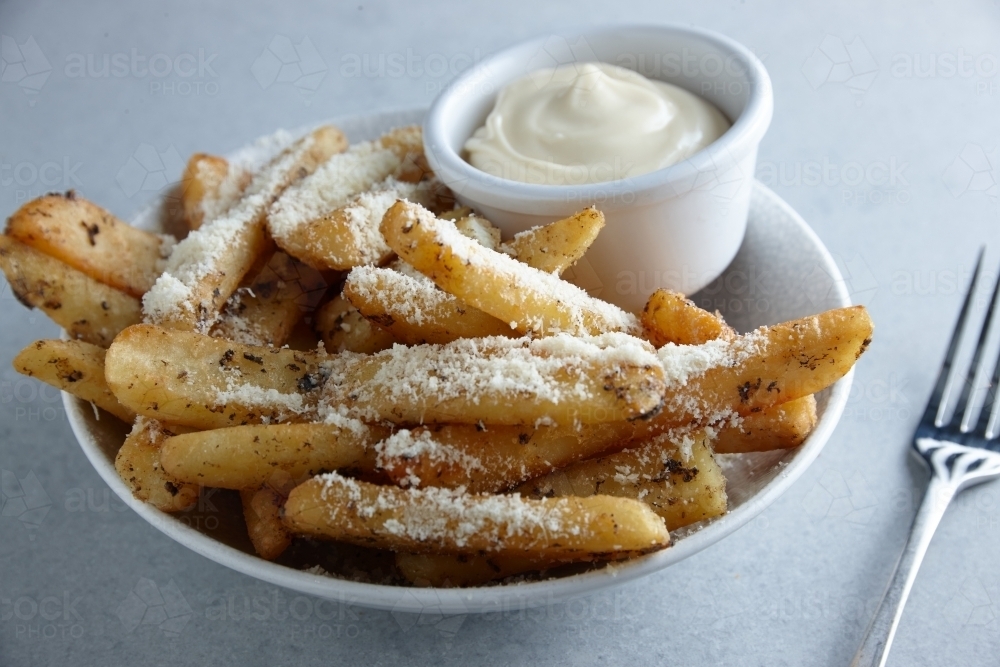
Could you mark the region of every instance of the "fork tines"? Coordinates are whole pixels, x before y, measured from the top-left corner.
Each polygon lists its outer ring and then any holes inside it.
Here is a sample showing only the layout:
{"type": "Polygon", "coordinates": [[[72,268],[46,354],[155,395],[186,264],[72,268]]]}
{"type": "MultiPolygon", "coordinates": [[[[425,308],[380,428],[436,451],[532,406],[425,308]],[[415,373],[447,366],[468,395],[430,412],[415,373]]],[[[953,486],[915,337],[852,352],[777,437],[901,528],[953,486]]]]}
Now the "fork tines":
{"type": "MultiPolygon", "coordinates": [[[[938,432],[946,431],[953,437],[977,440],[991,439],[996,434],[986,432],[997,406],[997,386],[1000,381],[1000,358],[996,360],[990,380],[988,393],[973,428],[971,424],[975,416],[969,409],[976,379],[983,364],[983,357],[997,308],[997,302],[1000,295],[1000,271],[997,278],[966,374],[957,403],[950,419],[945,419],[950,396],[954,389],[950,378],[955,360],[972,308],[973,298],[981,276],[985,246],[979,251],[973,275],[948,346],[946,355],[920,424],[920,429],[932,429],[938,432]]],[[[973,441],[966,444],[978,444],[973,441]]]]}

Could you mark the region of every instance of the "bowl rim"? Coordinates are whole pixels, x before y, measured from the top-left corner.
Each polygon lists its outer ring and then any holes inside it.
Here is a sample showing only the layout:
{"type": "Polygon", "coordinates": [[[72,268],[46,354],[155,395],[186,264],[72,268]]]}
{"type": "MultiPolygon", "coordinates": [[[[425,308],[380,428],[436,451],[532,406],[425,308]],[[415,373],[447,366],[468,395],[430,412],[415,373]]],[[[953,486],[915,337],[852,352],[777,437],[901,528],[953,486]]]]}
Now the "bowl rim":
{"type": "MultiPolygon", "coordinates": [[[[134,498],[88,427],[86,415],[93,413],[91,404],[62,391],[62,399],[72,431],[85,455],[103,480],[123,501],[152,526],[173,540],[219,564],[254,578],[299,592],[352,605],[401,612],[427,612],[461,614],[533,608],[584,596],[603,588],[651,574],[687,558],[721,540],[749,522],[779,497],[799,478],[818,456],[838,423],[847,403],[854,374],[853,369],[831,387],[827,405],[815,428],[806,441],[765,487],[740,506],[663,550],[623,563],[569,576],[525,583],[463,588],[421,588],[365,583],[315,574],[267,561],[227,545],[191,527],[178,518],[134,498]]],[[[812,243],[820,256],[822,267],[833,279],[832,307],[850,305],[850,298],[839,268],[822,241],[791,206],[763,184],[755,180],[754,189],[789,218],[812,243]]],[[[148,209],[160,203],[155,200],[148,209]]]]}
{"type": "Polygon", "coordinates": [[[568,41],[619,34],[624,41],[629,33],[659,31],[667,37],[680,35],[695,36],[716,47],[728,56],[737,58],[745,68],[744,75],[749,88],[747,103],[732,125],[720,138],[681,162],[637,176],[605,182],[574,185],[551,185],[524,183],[488,174],[470,165],[446,139],[451,119],[464,98],[464,92],[494,77],[491,67],[504,60],[538,52],[553,35],[549,34],[520,42],[488,56],[457,76],[433,101],[423,124],[425,154],[432,169],[444,183],[467,198],[493,206],[521,211],[522,206],[534,206],[538,201],[563,200],[570,191],[576,199],[608,199],[628,193],[635,196],[624,200],[648,203],[676,196],[669,186],[691,180],[693,175],[731,168],[739,163],[741,157],[756,149],[769,126],[773,115],[773,88],[765,66],[746,46],[721,33],[703,28],[670,23],[621,24],[557,35],[568,41]]]}

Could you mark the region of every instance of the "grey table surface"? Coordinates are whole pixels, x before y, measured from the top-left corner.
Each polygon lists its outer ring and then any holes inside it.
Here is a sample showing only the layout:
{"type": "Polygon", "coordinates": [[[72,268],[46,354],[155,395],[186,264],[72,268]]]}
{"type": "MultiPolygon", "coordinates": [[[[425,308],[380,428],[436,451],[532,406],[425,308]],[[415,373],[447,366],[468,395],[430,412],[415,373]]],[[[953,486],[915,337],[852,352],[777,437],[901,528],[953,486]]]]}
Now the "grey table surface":
{"type": "MultiPolygon", "coordinates": [[[[850,661],[902,545],[926,475],[907,455],[909,440],[927,395],[978,245],[998,237],[1000,10],[995,2],[785,3],[758,0],[694,3],[641,1],[548,3],[513,1],[480,7],[454,3],[241,3],[2,3],[0,10],[4,71],[0,81],[0,210],[7,212],[45,191],[73,188],[126,218],[178,178],[183,161],[193,151],[226,152],[261,134],[341,114],[426,105],[453,75],[477,59],[522,38],[612,22],[674,21],[717,29],[747,44],[764,60],[774,82],[776,115],[760,150],[758,174],[805,217],[841,264],[854,300],[869,306],[878,328],[874,343],[861,362],[846,414],[819,460],[780,500],[727,540],[663,572],[577,601],[533,610],[447,618],[371,611],[349,603],[330,605],[247,578],[190,552],[147,525],[110,494],[74,441],[56,392],[15,374],[8,362],[23,345],[58,332],[43,315],[21,308],[4,282],[0,294],[0,464],[4,505],[0,517],[0,664],[56,664],[420,664],[477,664],[844,665],[850,661]],[[169,613],[140,615],[124,603],[152,590],[176,602],[169,613]],[[278,56],[292,47],[300,66],[281,69],[278,56]]],[[[996,665],[1000,645],[1000,486],[986,485],[967,492],[947,514],[920,574],[898,634],[889,665],[996,665]]]]}

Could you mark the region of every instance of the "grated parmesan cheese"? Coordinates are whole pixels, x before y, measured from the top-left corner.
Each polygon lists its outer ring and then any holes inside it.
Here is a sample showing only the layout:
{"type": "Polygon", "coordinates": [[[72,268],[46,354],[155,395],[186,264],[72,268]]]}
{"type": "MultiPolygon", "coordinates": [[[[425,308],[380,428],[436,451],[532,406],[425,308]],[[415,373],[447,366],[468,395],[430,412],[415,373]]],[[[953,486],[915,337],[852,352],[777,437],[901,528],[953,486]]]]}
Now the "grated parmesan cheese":
{"type": "Polygon", "coordinates": [[[366,265],[353,268],[345,281],[345,290],[349,290],[368,302],[387,302],[391,297],[392,313],[421,327],[425,322],[425,314],[429,313],[456,302],[455,297],[439,289],[428,279],[421,275],[422,280],[391,268],[384,268],[371,265],[366,265]]]}
{"type": "Polygon", "coordinates": [[[317,409],[317,416],[318,420],[336,427],[340,429],[350,431],[360,439],[368,435],[370,429],[367,424],[357,419],[350,417],[348,413],[348,409],[344,406],[338,405],[330,405],[320,404],[317,409]]]}
{"type": "Polygon", "coordinates": [[[322,217],[348,204],[354,197],[390,177],[399,169],[403,162],[396,152],[384,147],[378,140],[358,143],[344,152],[334,156],[326,163],[298,184],[285,191],[272,207],[268,221],[270,233],[279,241],[293,234],[301,225],[322,217]]]}
{"type": "MultiPolygon", "coordinates": [[[[501,550],[510,538],[544,540],[547,533],[561,532],[576,535],[586,532],[587,527],[576,522],[573,513],[564,510],[559,504],[525,500],[519,494],[501,495],[471,495],[460,489],[427,488],[409,490],[402,494],[399,489],[367,485],[378,492],[373,498],[364,496],[360,483],[333,472],[317,477],[325,484],[320,496],[325,500],[331,494],[351,499],[350,508],[357,516],[368,519],[388,514],[380,527],[386,533],[424,543],[453,544],[462,548],[474,537],[477,542],[486,541],[501,550]]],[[[330,516],[336,522],[337,516],[330,516]]]]}
{"type": "MultiPolygon", "coordinates": [[[[556,404],[571,397],[583,400],[590,397],[594,370],[621,364],[648,367],[658,363],[653,348],[646,342],[622,333],[610,333],[599,336],[580,338],[562,334],[540,339],[493,337],[457,340],[443,345],[422,345],[407,347],[400,344],[371,356],[356,355],[362,360],[377,363],[375,374],[363,384],[345,382],[347,369],[357,361],[336,358],[329,363],[330,377],[324,388],[324,402],[335,404],[345,401],[347,392],[352,400],[363,406],[378,402],[417,403],[431,395],[441,401],[462,397],[478,402],[483,396],[518,396],[556,404]]],[[[352,415],[364,419],[377,419],[377,414],[363,407],[364,414],[352,415]]]]}
{"type": "MultiPolygon", "coordinates": [[[[446,247],[472,271],[488,271],[499,275],[511,287],[504,294],[512,306],[523,304],[539,293],[544,293],[546,300],[558,305],[560,312],[569,319],[565,332],[584,336],[597,330],[637,333],[641,330],[636,317],[612,304],[592,297],[580,288],[552,274],[532,268],[501,252],[492,251],[462,234],[453,223],[436,219],[433,213],[419,206],[410,206],[404,211],[412,226],[419,224],[433,236],[434,242],[446,247]]],[[[543,321],[539,318],[511,321],[512,327],[537,332],[553,332],[552,323],[543,321]]]]}
{"type": "Polygon", "coordinates": [[[267,208],[289,180],[293,169],[313,146],[314,138],[309,134],[297,146],[254,177],[241,200],[223,216],[207,222],[176,245],[167,261],[165,269],[151,289],[143,297],[143,310],[145,322],[156,323],[194,311],[192,286],[196,285],[206,276],[217,270],[217,264],[231,247],[239,243],[242,232],[265,214],[267,208]]]}
{"type": "MultiPolygon", "coordinates": [[[[375,446],[377,465],[382,468],[390,469],[399,465],[409,460],[420,459],[422,463],[428,463],[432,465],[456,465],[464,471],[482,470],[484,466],[480,459],[434,438],[432,433],[425,429],[415,431],[401,429],[375,446]]],[[[420,486],[421,480],[411,469],[407,469],[407,475],[400,480],[402,486],[420,486]]]]}

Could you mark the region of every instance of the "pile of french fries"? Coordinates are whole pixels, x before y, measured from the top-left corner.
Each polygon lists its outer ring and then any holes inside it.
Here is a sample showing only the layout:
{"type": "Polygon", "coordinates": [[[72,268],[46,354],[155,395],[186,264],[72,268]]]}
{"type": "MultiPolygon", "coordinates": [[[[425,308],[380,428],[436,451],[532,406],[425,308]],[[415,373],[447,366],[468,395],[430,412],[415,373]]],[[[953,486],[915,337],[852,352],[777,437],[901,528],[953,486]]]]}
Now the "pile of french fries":
{"type": "Polygon", "coordinates": [[[593,207],[504,241],[488,219],[458,207],[425,165],[419,128],[397,128],[377,140],[350,146],[338,129],[324,125],[296,141],[255,171],[203,153],[190,158],[181,196],[188,235],[183,241],[133,228],[72,192],[47,195],[24,205],[9,219],[0,243],[0,266],[23,304],[41,309],[67,332],[68,340],[38,340],[15,357],[15,369],[78,396],[133,427],[117,455],[116,468],[135,496],[168,513],[189,509],[205,487],[239,490],[249,537],[261,558],[277,559],[295,538],[332,540],[393,551],[400,576],[416,586],[468,586],[577,563],[622,560],[669,546],[669,531],[726,513],[726,482],[715,455],[797,447],[816,424],[815,394],[845,375],[870,342],[872,324],[864,307],[844,308],[738,335],[722,319],[675,293],[659,289],[641,314],[627,313],[580,290],[558,276],[584,255],[605,224],[593,207]]]}

